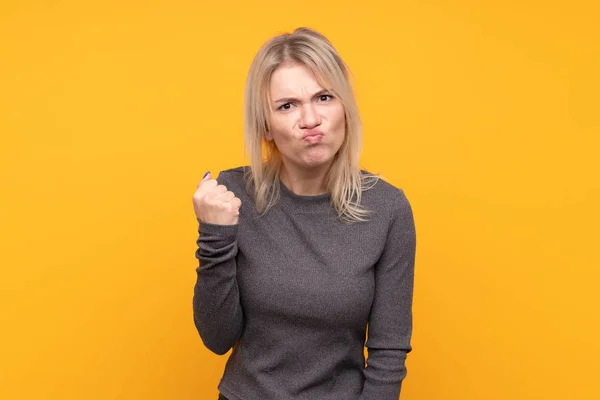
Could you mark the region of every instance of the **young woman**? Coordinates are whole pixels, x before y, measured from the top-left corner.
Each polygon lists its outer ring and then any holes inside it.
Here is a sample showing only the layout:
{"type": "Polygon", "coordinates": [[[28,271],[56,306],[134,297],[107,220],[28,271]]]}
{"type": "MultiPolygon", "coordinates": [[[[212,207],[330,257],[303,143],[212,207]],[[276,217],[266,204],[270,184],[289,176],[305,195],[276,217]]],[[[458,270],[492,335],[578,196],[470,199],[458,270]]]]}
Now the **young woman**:
{"type": "Polygon", "coordinates": [[[245,142],[251,165],[221,171],[216,180],[207,172],[192,199],[199,226],[197,280],[194,291],[193,312],[195,325],[205,346],[220,356],[232,349],[219,385],[220,399],[235,400],[397,400],[406,374],[405,359],[411,350],[413,282],[416,241],[412,209],[403,191],[359,167],[362,140],[361,124],[346,65],[330,42],[315,30],[303,28],[275,37],[264,44],[252,62],[247,79],[245,99],[245,142]],[[368,350],[368,358],[364,358],[364,345],[368,350]]]}

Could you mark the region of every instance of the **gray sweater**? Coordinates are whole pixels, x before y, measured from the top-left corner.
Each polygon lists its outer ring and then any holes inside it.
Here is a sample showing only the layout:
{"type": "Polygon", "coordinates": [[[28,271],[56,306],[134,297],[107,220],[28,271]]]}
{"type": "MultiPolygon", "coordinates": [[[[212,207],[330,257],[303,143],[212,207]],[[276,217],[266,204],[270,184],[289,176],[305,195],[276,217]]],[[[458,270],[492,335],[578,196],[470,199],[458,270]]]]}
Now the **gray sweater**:
{"type": "Polygon", "coordinates": [[[221,171],[217,179],[242,200],[238,225],[217,225],[199,221],[196,256],[199,260],[193,303],[194,323],[205,346],[216,354],[224,354],[233,347],[218,388],[229,400],[397,400],[406,371],[405,360],[411,350],[413,282],[416,239],[412,209],[403,191],[380,179],[373,188],[363,192],[362,204],[373,212],[369,221],[343,225],[330,205],[330,195],[305,196],[294,194],[280,181],[281,200],[260,218],[251,196],[245,191],[242,167],[221,171]],[[365,364],[364,345],[369,350],[365,364]]]}

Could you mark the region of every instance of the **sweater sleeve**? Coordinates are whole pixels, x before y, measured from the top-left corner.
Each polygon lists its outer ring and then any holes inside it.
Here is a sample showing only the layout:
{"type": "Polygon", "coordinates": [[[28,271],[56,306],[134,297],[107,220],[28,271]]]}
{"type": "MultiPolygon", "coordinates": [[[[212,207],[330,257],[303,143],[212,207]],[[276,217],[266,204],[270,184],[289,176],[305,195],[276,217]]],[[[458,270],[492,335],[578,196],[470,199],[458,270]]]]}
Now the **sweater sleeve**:
{"type": "Polygon", "coordinates": [[[391,219],[384,249],[375,266],[375,292],[368,323],[368,338],[366,344],[368,350],[367,365],[364,370],[365,380],[360,400],[398,400],[400,394],[402,382],[407,373],[405,362],[407,355],[412,349],[410,342],[412,331],[412,304],[414,280],[414,267],[416,244],[416,236],[412,209],[403,191],[401,190],[393,202],[391,219]]]}
{"type": "Polygon", "coordinates": [[[197,218],[199,236],[197,240],[196,258],[200,261],[196,270],[197,274],[197,280],[194,288],[193,305],[193,311],[194,323],[205,346],[214,353],[221,355],[225,354],[235,343],[239,338],[243,330],[244,320],[243,312],[240,302],[239,290],[237,280],[236,256],[238,252],[237,239],[238,225],[221,225],[202,222],[197,218]]]}

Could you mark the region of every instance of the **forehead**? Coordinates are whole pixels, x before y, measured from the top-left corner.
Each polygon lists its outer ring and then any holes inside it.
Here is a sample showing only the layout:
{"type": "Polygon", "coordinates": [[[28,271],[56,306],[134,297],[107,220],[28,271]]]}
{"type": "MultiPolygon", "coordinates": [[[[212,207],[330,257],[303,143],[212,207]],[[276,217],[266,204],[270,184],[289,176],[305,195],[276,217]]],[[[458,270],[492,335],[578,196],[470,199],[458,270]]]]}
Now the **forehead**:
{"type": "Polygon", "coordinates": [[[271,96],[295,96],[308,95],[308,96],[325,88],[319,82],[323,80],[318,77],[307,67],[301,64],[282,64],[272,74],[270,82],[270,90],[271,96]]]}

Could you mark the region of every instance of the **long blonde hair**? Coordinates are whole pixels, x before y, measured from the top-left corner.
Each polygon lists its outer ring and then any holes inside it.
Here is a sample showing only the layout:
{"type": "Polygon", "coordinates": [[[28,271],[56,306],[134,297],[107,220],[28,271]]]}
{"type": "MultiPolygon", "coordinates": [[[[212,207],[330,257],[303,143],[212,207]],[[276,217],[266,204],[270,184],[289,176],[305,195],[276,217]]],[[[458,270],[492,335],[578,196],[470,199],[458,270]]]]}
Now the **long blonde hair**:
{"type": "Polygon", "coordinates": [[[279,200],[279,183],[282,157],[274,142],[266,140],[265,135],[269,131],[270,95],[270,81],[272,73],[283,63],[294,63],[306,66],[313,72],[322,86],[330,89],[340,100],[343,105],[345,114],[345,138],[325,178],[325,185],[331,196],[331,202],[341,221],[346,223],[364,221],[371,212],[360,205],[362,192],[372,187],[379,179],[377,175],[361,172],[359,160],[362,149],[362,126],[355,98],[349,79],[349,69],[328,39],[321,34],[309,28],[303,27],[295,29],[292,33],[281,34],[269,40],[261,47],[250,66],[245,86],[244,138],[245,150],[249,157],[250,167],[245,176],[248,191],[253,193],[257,209],[261,213],[265,213],[279,200]],[[331,87],[325,86],[326,81],[331,87]]]}

